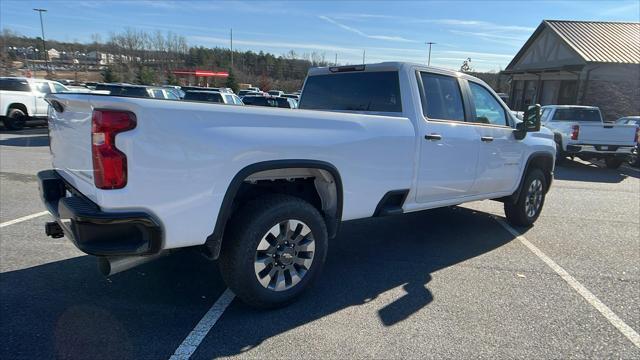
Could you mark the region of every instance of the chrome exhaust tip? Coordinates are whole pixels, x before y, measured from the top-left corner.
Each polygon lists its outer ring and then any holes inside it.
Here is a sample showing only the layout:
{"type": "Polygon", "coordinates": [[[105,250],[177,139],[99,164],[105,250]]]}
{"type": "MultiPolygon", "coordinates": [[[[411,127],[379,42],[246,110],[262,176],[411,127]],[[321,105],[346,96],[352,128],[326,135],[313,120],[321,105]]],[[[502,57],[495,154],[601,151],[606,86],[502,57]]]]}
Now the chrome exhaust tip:
{"type": "Polygon", "coordinates": [[[162,252],[157,254],[146,256],[120,256],[98,257],[97,261],[98,269],[104,276],[110,276],[130,269],[154,260],[166,254],[166,252],[162,252]]]}

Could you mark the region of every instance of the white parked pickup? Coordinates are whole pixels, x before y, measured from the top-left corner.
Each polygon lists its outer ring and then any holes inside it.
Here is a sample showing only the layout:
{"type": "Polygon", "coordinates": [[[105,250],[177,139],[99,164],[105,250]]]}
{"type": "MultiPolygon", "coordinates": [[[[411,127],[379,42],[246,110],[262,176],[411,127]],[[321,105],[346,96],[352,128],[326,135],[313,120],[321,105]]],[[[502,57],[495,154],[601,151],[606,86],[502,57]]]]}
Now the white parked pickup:
{"type": "Polygon", "coordinates": [[[525,113],[526,123],[516,119],[497,95],[482,81],[466,74],[403,62],[310,69],[298,110],[257,107],[238,107],[187,101],[172,101],[91,94],[53,94],[48,97],[53,169],[39,173],[42,199],[58,222],[48,223],[45,231],[56,238],[65,234],[84,252],[98,256],[102,271],[109,275],[152,259],[174,248],[199,247],[212,259],[217,259],[228,286],[245,302],[258,307],[278,306],[293,300],[313,281],[325,262],[328,244],[344,220],[392,215],[486,199],[502,200],[507,218],[513,224],[529,226],[538,218],[553,177],[555,147],[552,132],[540,128],[539,105],[525,113]]]}
{"type": "Polygon", "coordinates": [[[575,156],[584,160],[597,159],[604,159],[607,167],[612,168],[618,168],[631,154],[637,141],[637,127],[633,125],[605,123],[599,108],[588,106],[566,105],[550,105],[542,107],[541,121],[543,126],[553,131],[557,149],[557,160],[571,156],[575,156]]]}
{"type": "Polygon", "coordinates": [[[45,124],[47,115],[48,105],[44,99],[45,94],[71,91],[59,82],[40,79],[9,77],[0,77],[0,116],[6,129],[17,130],[22,128],[27,124],[40,123],[45,124]]]}

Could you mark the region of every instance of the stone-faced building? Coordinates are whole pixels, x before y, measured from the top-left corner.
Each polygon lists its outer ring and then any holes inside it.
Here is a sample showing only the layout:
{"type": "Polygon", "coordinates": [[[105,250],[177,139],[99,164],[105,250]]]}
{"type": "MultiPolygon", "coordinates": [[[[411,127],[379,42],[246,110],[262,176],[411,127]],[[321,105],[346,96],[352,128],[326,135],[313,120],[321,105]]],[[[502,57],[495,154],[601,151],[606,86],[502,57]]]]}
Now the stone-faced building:
{"type": "Polygon", "coordinates": [[[509,75],[511,82],[510,107],[515,110],[523,110],[530,104],[572,104],[597,106],[601,108],[607,121],[612,121],[622,116],[640,115],[640,23],[544,20],[512,60],[503,73],[509,75]]]}

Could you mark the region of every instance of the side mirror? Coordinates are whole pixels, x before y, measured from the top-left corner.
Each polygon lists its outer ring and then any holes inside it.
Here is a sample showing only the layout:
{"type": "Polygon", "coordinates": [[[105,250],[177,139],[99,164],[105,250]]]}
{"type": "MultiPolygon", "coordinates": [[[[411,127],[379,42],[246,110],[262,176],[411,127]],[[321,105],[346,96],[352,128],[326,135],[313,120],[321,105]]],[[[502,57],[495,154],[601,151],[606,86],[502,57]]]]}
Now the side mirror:
{"type": "Polygon", "coordinates": [[[525,128],[527,132],[535,132],[540,131],[541,123],[541,105],[537,104],[533,106],[530,106],[525,112],[523,116],[523,121],[525,128]]]}
{"type": "Polygon", "coordinates": [[[514,132],[514,136],[517,140],[521,140],[525,138],[527,132],[536,132],[540,130],[541,124],[541,107],[538,103],[534,106],[530,106],[525,112],[523,116],[523,121],[517,123],[514,132]]]}

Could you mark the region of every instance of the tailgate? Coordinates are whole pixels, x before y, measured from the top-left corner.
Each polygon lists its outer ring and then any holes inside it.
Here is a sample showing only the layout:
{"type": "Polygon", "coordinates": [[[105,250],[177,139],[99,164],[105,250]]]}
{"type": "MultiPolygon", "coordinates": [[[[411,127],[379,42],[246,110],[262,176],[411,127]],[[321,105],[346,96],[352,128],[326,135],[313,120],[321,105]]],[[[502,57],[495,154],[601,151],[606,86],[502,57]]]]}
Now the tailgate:
{"type": "Polygon", "coordinates": [[[49,122],[50,144],[53,165],[60,175],[84,195],[95,201],[96,190],[93,180],[93,169],[91,147],[91,119],[93,110],[89,96],[80,94],[51,94],[46,97],[49,102],[56,101],[62,105],[63,112],[55,111],[51,105],[49,109],[49,122]]]}
{"type": "Polygon", "coordinates": [[[635,125],[594,124],[579,123],[580,128],[579,132],[578,141],[584,144],[611,145],[626,145],[633,146],[636,129],[635,125]]]}

